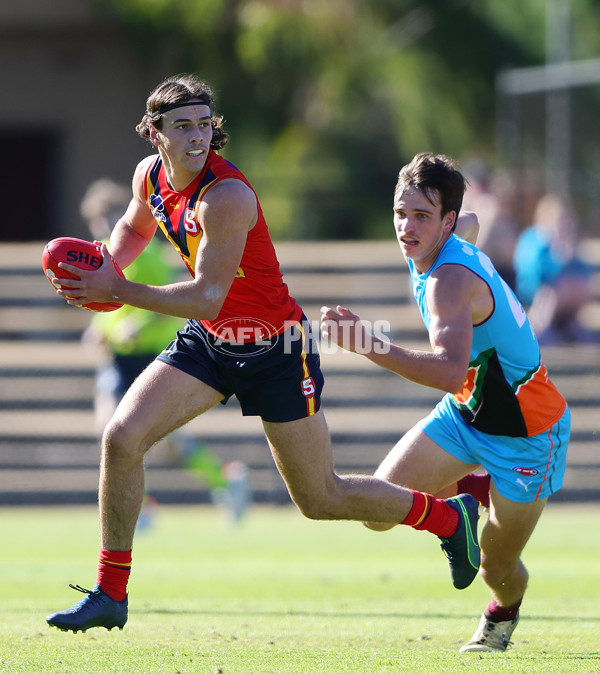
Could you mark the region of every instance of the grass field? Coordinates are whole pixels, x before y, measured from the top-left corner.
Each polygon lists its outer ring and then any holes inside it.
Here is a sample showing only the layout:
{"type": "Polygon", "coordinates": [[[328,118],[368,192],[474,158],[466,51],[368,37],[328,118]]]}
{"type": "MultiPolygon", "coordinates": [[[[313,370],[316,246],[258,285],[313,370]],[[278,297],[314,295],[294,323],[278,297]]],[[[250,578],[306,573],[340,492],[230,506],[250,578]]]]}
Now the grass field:
{"type": "Polygon", "coordinates": [[[134,570],[130,587],[130,619],[123,632],[95,629],[77,635],[47,629],[45,614],[69,606],[83,596],[68,588],[69,581],[88,587],[94,584],[97,552],[96,510],[92,508],[0,509],[0,672],[88,673],[242,673],[447,672],[600,673],[600,541],[597,535],[600,507],[550,506],[526,551],[525,560],[532,575],[513,649],[504,654],[458,654],[458,648],[472,633],[489,598],[480,580],[460,593],[451,587],[447,565],[434,536],[402,527],[388,534],[375,534],[352,522],[308,522],[291,507],[253,507],[238,529],[228,524],[221,512],[209,507],[160,507],[153,527],[139,533],[134,549],[134,570]]]}

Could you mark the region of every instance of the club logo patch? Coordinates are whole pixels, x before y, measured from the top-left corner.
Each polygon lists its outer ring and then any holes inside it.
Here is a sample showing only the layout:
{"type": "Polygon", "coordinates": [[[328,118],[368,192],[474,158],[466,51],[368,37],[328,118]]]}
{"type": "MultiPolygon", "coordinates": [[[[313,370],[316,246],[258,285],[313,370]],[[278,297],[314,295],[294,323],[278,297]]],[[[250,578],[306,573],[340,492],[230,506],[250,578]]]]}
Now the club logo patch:
{"type": "Polygon", "coordinates": [[[534,476],[539,474],[538,470],[534,468],[520,466],[516,466],[512,468],[512,470],[524,476],[534,476]]]}
{"type": "Polygon", "coordinates": [[[164,203],[162,197],[158,194],[153,193],[150,197],[150,206],[152,214],[157,221],[166,222],[167,218],[165,211],[164,203]]]}

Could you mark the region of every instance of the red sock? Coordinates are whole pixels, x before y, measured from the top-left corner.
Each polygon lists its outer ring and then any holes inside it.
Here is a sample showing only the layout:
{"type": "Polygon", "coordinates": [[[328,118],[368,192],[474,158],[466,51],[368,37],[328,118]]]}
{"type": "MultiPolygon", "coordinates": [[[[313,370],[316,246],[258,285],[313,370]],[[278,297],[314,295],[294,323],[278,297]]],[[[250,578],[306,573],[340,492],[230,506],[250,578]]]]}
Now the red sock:
{"type": "Polygon", "coordinates": [[[458,513],[443,500],[434,498],[432,495],[416,491],[410,490],[413,494],[413,505],[408,515],[402,523],[418,530],[425,530],[443,538],[448,538],[456,532],[459,520],[458,513]]]}
{"type": "Polygon", "coordinates": [[[489,508],[490,504],[489,487],[490,489],[490,478],[489,474],[479,474],[471,473],[457,482],[457,494],[467,493],[475,497],[484,508],[489,508]]]}
{"type": "Polygon", "coordinates": [[[101,549],[99,557],[97,584],[103,591],[116,601],[121,601],[127,597],[127,585],[131,570],[132,551],[116,551],[101,549]]]}
{"type": "Polygon", "coordinates": [[[487,618],[494,622],[499,622],[512,620],[517,617],[522,600],[520,600],[512,606],[506,607],[499,606],[495,600],[492,600],[486,609],[485,614],[487,618]]]}

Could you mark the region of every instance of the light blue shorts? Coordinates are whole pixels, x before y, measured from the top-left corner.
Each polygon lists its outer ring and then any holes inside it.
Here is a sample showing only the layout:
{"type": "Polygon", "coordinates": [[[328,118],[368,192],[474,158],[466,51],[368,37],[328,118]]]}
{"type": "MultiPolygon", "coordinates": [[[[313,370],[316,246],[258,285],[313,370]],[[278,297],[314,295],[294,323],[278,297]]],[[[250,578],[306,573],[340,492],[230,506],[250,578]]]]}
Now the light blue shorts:
{"type": "Polygon", "coordinates": [[[446,395],[431,413],[417,424],[423,432],[442,448],[458,459],[471,464],[479,464],[489,473],[500,494],[511,501],[525,503],[548,497],[562,487],[566,464],[566,459],[571,427],[571,416],[568,406],[560,420],[547,431],[536,436],[519,438],[486,434],[467,425],[446,395]]]}

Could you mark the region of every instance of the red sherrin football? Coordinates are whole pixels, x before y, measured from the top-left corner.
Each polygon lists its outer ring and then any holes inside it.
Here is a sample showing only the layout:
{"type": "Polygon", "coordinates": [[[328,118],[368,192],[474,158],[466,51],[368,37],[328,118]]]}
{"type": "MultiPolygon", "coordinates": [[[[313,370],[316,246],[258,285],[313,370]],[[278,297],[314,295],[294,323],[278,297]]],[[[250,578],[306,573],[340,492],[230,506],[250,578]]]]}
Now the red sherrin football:
{"type": "MultiPolygon", "coordinates": [[[[100,246],[84,240],[72,237],[60,237],[52,240],[46,244],[42,256],[42,266],[45,274],[51,284],[53,278],[77,278],[70,273],[58,267],[59,262],[67,263],[85,270],[94,270],[99,268],[103,262],[100,246]]],[[[122,303],[112,302],[101,303],[93,302],[83,305],[84,308],[92,311],[103,312],[113,311],[122,307],[122,303]]],[[[113,260],[116,271],[124,278],[123,272],[113,260]]]]}

